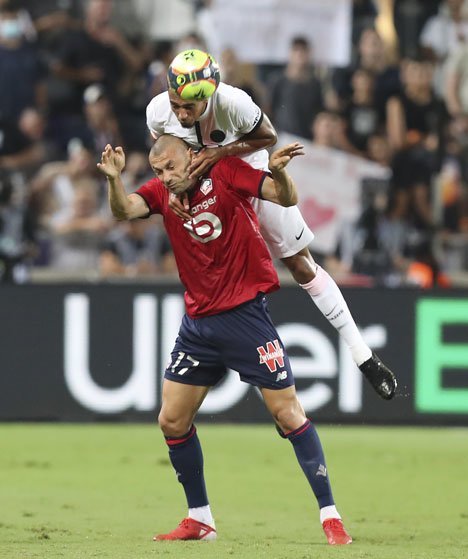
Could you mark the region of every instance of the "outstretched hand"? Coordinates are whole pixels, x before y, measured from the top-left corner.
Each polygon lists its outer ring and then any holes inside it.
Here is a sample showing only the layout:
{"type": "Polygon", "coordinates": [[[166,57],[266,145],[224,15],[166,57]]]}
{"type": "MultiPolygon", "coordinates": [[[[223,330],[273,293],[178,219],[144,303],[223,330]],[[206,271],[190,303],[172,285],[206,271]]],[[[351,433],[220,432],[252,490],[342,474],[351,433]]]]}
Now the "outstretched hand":
{"type": "Polygon", "coordinates": [[[117,178],[121,173],[125,166],[125,154],[122,147],[116,147],[115,151],[110,144],[107,144],[102,154],[101,158],[101,162],[97,164],[98,169],[105,175],[109,178],[117,178]]]}
{"type": "Polygon", "coordinates": [[[304,146],[297,142],[296,143],[290,144],[279,149],[274,151],[271,155],[269,161],[269,168],[271,172],[279,171],[283,170],[294,157],[304,155],[304,146]]]}

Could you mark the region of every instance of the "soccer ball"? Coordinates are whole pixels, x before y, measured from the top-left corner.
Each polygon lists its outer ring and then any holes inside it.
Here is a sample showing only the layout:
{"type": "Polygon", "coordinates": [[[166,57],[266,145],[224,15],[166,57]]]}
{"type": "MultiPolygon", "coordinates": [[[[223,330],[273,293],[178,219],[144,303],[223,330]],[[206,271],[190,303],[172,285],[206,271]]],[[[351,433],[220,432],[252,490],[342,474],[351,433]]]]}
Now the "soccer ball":
{"type": "Polygon", "coordinates": [[[170,66],[167,73],[168,85],[181,99],[189,101],[198,101],[207,99],[212,96],[218,86],[220,79],[220,73],[218,64],[211,55],[200,50],[194,49],[181,52],[175,57],[170,66]]]}

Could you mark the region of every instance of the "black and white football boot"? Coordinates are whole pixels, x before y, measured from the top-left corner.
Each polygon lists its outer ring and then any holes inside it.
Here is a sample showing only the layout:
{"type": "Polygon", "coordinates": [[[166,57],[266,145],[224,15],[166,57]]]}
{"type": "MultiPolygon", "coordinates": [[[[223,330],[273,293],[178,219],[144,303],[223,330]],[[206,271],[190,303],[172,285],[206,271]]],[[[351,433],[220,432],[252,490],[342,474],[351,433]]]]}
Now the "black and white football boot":
{"type": "Polygon", "coordinates": [[[373,352],[371,357],[358,367],[380,397],[386,400],[389,400],[393,398],[395,394],[397,386],[397,381],[394,374],[381,360],[377,355],[373,352]]]}

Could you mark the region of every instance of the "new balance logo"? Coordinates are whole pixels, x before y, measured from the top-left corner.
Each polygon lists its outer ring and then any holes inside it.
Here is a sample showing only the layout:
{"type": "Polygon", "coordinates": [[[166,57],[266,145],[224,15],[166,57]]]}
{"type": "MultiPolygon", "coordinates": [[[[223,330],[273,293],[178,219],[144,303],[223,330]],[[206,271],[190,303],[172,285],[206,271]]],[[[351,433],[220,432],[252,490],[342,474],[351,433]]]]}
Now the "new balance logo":
{"type": "Polygon", "coordinates": [[[267,342],[266,347],[261,346],[256,348],[260,357],[259,364],[266,364],[270,372],[273,373],[277,371],[277,367],[284,367],[284,352],[280,345],[278,340],[274,340],[273,342],[267,342]]]}
{"type": "Polygon", "coordinates": [[[327,470],[325,466],[321,464],[320,464],[318,469],[316,473],[316,476],[321,476],[326,477],[327,475],[327,470]]]}
{"type": "Polygon", "coordinates": [[[287,379],[287,371],[283,371],[278,373],[277,372],[276,382],[287,379]]]}

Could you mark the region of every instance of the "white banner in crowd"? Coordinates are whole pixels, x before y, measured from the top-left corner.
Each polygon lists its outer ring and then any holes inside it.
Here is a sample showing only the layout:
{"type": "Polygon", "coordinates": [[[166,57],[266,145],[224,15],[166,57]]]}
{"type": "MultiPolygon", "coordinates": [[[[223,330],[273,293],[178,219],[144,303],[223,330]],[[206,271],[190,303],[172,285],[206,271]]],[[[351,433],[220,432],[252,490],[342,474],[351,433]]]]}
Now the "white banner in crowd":
{"type": "Polygon", "coordinates": [[[348,225],[356,222],[361,213],[361,185],[363,179],[389,179],[391,173],[389,169],[362,158],[350,155],[344,152],[329,148],[316,146],[312,142],[286,134],[279,134],[278,146],[300,141],[305,146],[305,155],[297,158],[288,166],[288,171],[295,181],[299,192],[299,206],[305,220],[316,236],[311,247],[321,253],[331,254],[335,251],[341,233],[348,225]]]}
{"type": "Polygon", "coordinates": [[[313,45],[315,59],[320,63],[333,66],[346,66],[350,64],[351,56],[351,32],[352,0],[214,0],[210,12],[212,35],[206,37],[210,50],[218,56],[224,48],[229,47],[234,49],[242,61],[256,63],[286,63],[291,39],[296,36],[303,36],[309,39],[313,45]]]}

